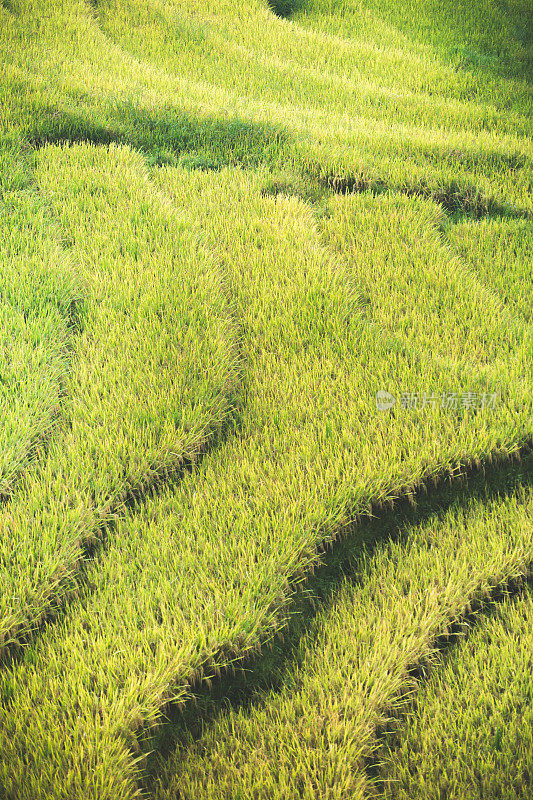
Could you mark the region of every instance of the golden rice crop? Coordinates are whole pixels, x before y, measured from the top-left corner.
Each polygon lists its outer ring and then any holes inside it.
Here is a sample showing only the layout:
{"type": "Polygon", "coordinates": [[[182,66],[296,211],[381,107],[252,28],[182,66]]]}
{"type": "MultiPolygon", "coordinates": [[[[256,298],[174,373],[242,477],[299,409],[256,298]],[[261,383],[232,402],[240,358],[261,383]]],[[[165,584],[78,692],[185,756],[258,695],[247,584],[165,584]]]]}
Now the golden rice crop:
{"type": "Polygon", "coordinates": [[[89,146],[44,149],[39,159],[38,184],[72,240],[85,287],[86,309],[83,330],[75,341],[71,370],[66,381],[62,426],[39,459],[26,472],[11,501],[0,509],[2,532],[0,555],[3,589],[0,604],[0,641],[3,648],[24,638],[65,594],[76,589],[76,574],[86,546],[97,539],[105,522],[113,518],[125,499],[196,456],[210,434],[220,427],[228,412],[237,370],[233,328],[218,267],[188,223],[151,190],[140,156],[125,148],[111,146],[108,151],[89,146]]]}
{"type": "MultiPolygon", "coordinates": [[[[198,680],[209,679],[283,629],[293,593],[320,561],[319,550],[362,516],[470,463],[511,457],[532,439],[533,342],[531,323],[531,44],[527,0],[506,3],[374,0],[170,0],[6,0],[0,4],[0,338],[1,365],[0,492],[13,494],[0,508],[0,654],[8,659],[0,672],[0,793],[21,800],[128,800],[143,786],[137,736],[158,722],[169,698],[184,704],[198,680]]],[[[415,517],[396,541],[400,515],[356,527],[384,540],[369,555],[355,536],[357,580],[337,583],[336,598],[316,615],[279,687],[245,712],[231,709],[185,754],[182,748],[162,767],[156,797],[357,798],[375,790],[364,765],[378,747],[378,730],[412,684],[408,669],[431,655],[437,639],[493,586],[529,572],[532,559],[530,482],[518,466],[506,496],[465,488],[445,512],[429,498],[430,515],[415,517]]],[[[415,793],[422,791],[409,761],[413,738],[408,731],[401,761],[392,754],[387,766],[415,793]]],[[[444,733],[444,716],[429,691],[425,704],[444,733]]],[[[425,722],[416,729],[426,742],[432,735],[425,722]]]]}
{"type": "MultiPolygon", "coordinates": [[[[527,395],[519,380],[524,368],[525,325],[510,315],[499,298],[483,288],[442,243],[437,229],[441,212],[433,202],[397,196],[336,198],[319,227],[308,205],[295,198],[263,194],[261,175],[229,170],[207,173],[168,168],[152,175],[154,190],[166,192],[182,215],[193,207],[207,243],[217,255],[232,293],[232,307],[240,324],[243,386],[232,433],[178,485],[136,507],[109,533],[107,551],[90,566],[87,578],[93,590],[32,648],[30,660],[3,675],[7,703],[2,721],[4,762],[2,779],[10,791],[29,797],[134,797],[136,792],[135,734],[142,723],[154,723],[168,698],[187,699],[192,681],[257,646],[280,626],[293,579],[317,562],[319,542],[333,539],[351,518],[366,512],[370,503],[398,496],[446,469],[453,472],[461,462],[495,452],[512,453],[529,433],[527,395]],[[399,404],[391,414],[375,410],[375,392],[384,385],[400,397],[403,387],[422,394],[424,389],[474,386],[477,393],[506,388],[506,399],[494,408],[452,411],[429,402],[417,411],[399,404]],[[407,286],[415,290],[418,304],[405,303],[407,286]],[[464,318],[475,319],[476,329],[460,325],[464,318]],[[32,713],[40,697],[42,712],[32,713]]],[[[505,578],[526,557],[517,526],[517,544],[497,575],[505,578]]],[[[465,600],[464,585],[452,583],[454,605],[465,600]]],[[[481,580],[479,568],[470,575],[471,595],[481,580]]],[[[441,625],[453,614],[446,603],[438,616],[441,625]]],[[[480,559],[487,553],[467,537],[480,559]]],[[[494,573],[495,556],[483,576],[494,573]]]]}

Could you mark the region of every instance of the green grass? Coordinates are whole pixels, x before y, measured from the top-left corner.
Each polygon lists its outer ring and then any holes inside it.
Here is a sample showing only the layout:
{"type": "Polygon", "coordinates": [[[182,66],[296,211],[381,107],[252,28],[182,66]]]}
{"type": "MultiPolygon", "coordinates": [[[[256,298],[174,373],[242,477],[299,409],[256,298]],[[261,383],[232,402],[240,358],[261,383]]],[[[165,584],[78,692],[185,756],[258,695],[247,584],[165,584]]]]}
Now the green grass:
{"type": "Polygon", "coordinates": [[[86,547],[100,538],[103,525],[113,519],[124,500],[195,457],[229,412],[232,389],[238,376],[234,330],[218,265],[204,247],[192,225],[152,190],[141,157],[130,150],[113,146],[108,150],[87,146],[44,149],[38,159],[36,179],[72,242],[85,287],[86,308],[83,330],[75,342],[71,369],[66,381],[62,423],[40,459],[26,472],[11,501],[0,509],[3,534],[0,553],[3,591],[0,603],[0,641],[3,648],[25,639],[43,616],[77,587],[76,575],[86,547]]]}
{"type": "Polygon", "coordinates": [[[533,233],[532,222],[525,220],[514,220],[501,218],[489,218],[476,222],[466,218],[458,220],[456,224],[448,228],[447,233],[449,242],[485,285],[496,291],[514,315],[518,316],[531,325],[533,321],[533,305],[531,301],[530,266],[533,261],[533,233]]]}
{"type": "MultiPolygon", "coordinates": [[[[208,721],[202,734],[195,740],[182,734],[177,749],[161,764],[155,794],[158,800],[201,798],[316,798],[367,798],[374,787],[365,767],[379,744],[375,733],[417,687],[411,668],[433,656],[436,642],[497,584],[528,574],[533,557],[532,487],[521,483],[531,470],[531,459],[524,473],[499,474],[488,492],[458,492],[447,510],[439,509],[438,502],[424,501],[424,521],[400,524],[400,535],[393,538],[395,519],[376,520],[373,529],[356,530],[344,565],[347,576],[328,603],[315,616],[282,673],[280,689],[257,692],[250,705],[231,709],[208,721]],[[361,555],[361,540],[375,539],[367,555],[361,555]]],[[[425,737],[436,760],[440,742],[434,738],[439,729],[427,723],[425,737]]],[[[446,763],[452,765],[458,748],[449,742],[446,763]]],[[[401,797],[421,797],[414,782],[401,797]]],[[[441,719],[448,718],[450,708],[442,698],[441,719]]],[[[428,796],[440,797],[437,782],[434,795],[428,780],[428,796]]],[[[435,778],[438,766],[427,753],[425,763],[435,765],[435,778]]],[[[415,748],[415,730],[408,744],[415,748]]],[[[470,797],[460,791],[453,797],[470,797]]],[[[487,776],[491,765],[484,763],[487,776]]]]}
{"type": "Polygon", "coordinates": [[[532,97],[527,83],[488,77],[480,84],[431,53],[423,54],[406,46],[405,38],[394,29],[386,30],[377,47],[371,18],[355,41],[300,27],[273,16],[264,3],[249,1],[245,31],[230,4],[189,1],[178,5],[100,3],[97,8],[72,0],[62,5],[43,3],[40,21],[24,5],[3,36],[6,59],[5,125],[17,124],[36,143],[61,138],[129,142],[151,153],[160,163],[179,160],[211,166],[223,163],[283,163],[320,179],[339,178],[431,192],[479,197],[481,207],[510,204],[531,212],[531,121],[528,112],[532,97]],[[13,59],[13,39],[19,43],[13,59]],[[79,42],[91,41],[89,51],[79,42]]]}
{"type": "Polygon", "coordinates": [[[76,278],[75,267],[45,204],[32,192],[5,191],[0,197],[0,352],[0,496],[6,497],[11,494],[18,478],[34,454],[36,447],[45,443],[58,418],[68,367],[73,329],[79,315],[81,291],[76,278]]]}
{"type": "Polygon", "coordinates": [[[481,620],[465,641],[456,647],[419,690],[416,699],[406,711],[401,727],[380,754],[380,774],[384,781],[375,795],[381,798],[440,798],[444,795],[468,798],[529,798],[531,794],[533,759],[533,718],[532,651],[533,595],[530,584],[521,593],[494,606],[489,617],[481,620]]]}
{"type": "MultiPolygon", "coordinates": [[[[262,646],[289,624],[294,593],[320,562],[319,550],[360,518],[470,464],[510,458],[532,439],[533,347],[530,282],[532,193],[531,48],[526,0],[499,3],[374,0],[247,0],[236,8],[234,0],[97,0],[11,0],[0,5],[0,221],[0,340],[5,414],[0,429],[0,493],[13,495],[0,507],[0,653],[0,795],[19,800],[128,800],[146,784],[138,741],[158,723],[169,699],[186,706],[195,687],[262,646]],[[380,389],[398,398],[390,411],[375,408],[380,389]],[[403,407],[401,396],[426,397],[418,408],[403,407]]],[[[401,540],[394,540],[395,515],[357,527],[383,541],[363,557],[364,535],[353,543],[358,580],[336,583],[335,598],[310,619],[280,685],[248,710],[230,710],[161,766],[155,797],[361,798],[375,789],[366,765],[379,746],[379,728],[413,686],[409,668],[430,656],[440,636],[491,588],[528,572],[533,559],[528,471],[515,468],[502,496],[479,487],[459,493],[449,510],[412,518],[401,540]]]]}
{"type": "MultiPolygon", "coordinates": [[[[397,196],[335,198],[322,218],[323,238],[309,206],[296,198],[262,194],[263,175],[225,169],[214,174],[167,168],[152,175],[153,192],[166,192],[179,216],[193,207],[207,244],[220,260],[240,328],[243,383],[231,434],[178,485],[133,508],[108,535],[106,552],[87,569],[90,592],[15,665],[2,675],[2,780],[7,792],[22,797],[134,797],[136,792],[135,735],[143,724],[154,724],[168,699],[186,700],[192,682],[258,646],[282,624],[293,580],[317,563],[319,543],[335,538],[344,524],[368,511],[369,504],[400,496],[432,477],[490,453],[512,454],[529,431],[530,409],[518,377],[523,375],[524,324],[511,318],[497,297],[486,291],[441,242],[438,225],[443,213],[433,202],[397,196]],[[375,410],[375,392],[384,385],[394,391],[505,389],[506,396],[494,409],[449,411],[431,403],[416,411],[399,407],[387,415],[375,410]],[[401,303],[407,286],[416,287],[417,305],[401,303]],[[395,281],[386,272],[395,263],[395,281]],[[437,328],[441,351],[434,348],[437,328]],[[459,324],[466,318],[476,326],[459,324]]],[[[527,559],[521,528],[517,526],[517,544],[494,578],[505,578],[527,559]]],[[[97,150],[80,150],[78,159],[96,158],[97,150]]],[[[441,616],[446,622],[453,613],[446,605],[441,616]]]]}
{"type": "Polygon", "coordinates": [[[404,46],[414,48],[417,44],[420,51],[427,55],[433,50],[452,64],[458,72],[468,71],[468,76],[481,90],[492,77],[514,78],[519,83],[529,83],[533,75],[533,13],[527,0],[504,0],[500,3],[483,5],[469,0],[420,0],[410,4],[376,0],[361,2],[357,0],[308,0],[304,4],[286,0],[286,6],[292,6],[292,19],[303,24],[311,17],[313,26],[317,25],[317,17],[326,29],[359,37],[374,25],[376,41],[386,32],[395,31],[398,38],[402,37],[404,46]]]}

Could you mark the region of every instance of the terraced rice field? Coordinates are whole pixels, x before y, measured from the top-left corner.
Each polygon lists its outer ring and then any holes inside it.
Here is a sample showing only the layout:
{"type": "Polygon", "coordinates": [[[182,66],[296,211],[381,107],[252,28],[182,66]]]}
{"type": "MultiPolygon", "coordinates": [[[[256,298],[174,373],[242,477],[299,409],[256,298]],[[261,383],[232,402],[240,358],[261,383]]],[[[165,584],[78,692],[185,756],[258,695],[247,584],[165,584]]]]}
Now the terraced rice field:
{"type": "Polygon", "coordinates": [[[533,15],[526,0],[414,0],[409,7],[394,0],[144,0],[4,0],[0,5],[0,353],[0,533],[0,798],[23,800],[208,800],[371,800],[377,799],[533,797],[531,581],[533,558],[533,93],[533,15]]]}

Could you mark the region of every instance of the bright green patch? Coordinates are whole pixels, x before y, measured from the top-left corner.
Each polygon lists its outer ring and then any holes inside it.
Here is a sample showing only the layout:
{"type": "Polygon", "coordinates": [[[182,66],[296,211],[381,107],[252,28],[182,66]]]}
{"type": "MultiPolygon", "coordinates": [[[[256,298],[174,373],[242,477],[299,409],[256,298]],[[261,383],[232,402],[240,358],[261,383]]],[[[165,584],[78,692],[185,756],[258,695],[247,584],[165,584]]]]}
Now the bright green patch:
{"type": "Polygon", "coordinates": [[[454,648],[445,663],[431,673],[427,684],[420,688],[415,703],[407,707],[405,716],[394,737],[378,756],[382,765],[379,774],[383,781],[376,788],[376,797],[407,800],[422,800],[449,796],[466,800],[480,800],[487,797],[514,800],[530,798],[533,773],[533,596],[530,585],[524,591],[492,608],[490,617],[480,620],[465,642],[454,648]]]}

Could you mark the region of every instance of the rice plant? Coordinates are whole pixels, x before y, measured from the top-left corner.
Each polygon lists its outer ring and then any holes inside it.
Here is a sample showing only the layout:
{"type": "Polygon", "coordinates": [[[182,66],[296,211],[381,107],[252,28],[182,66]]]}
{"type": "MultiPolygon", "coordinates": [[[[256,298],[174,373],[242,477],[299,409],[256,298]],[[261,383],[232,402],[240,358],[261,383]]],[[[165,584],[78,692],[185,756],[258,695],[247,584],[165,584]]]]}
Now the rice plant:
{"type": "Polygon", "coordinates": [[[517,486],[506,496],[454,502],[444,514],[435,504],[425,523],[404,525],[396,541],[378,541],[369,555],[357,557],[357,548],[352,546],[352,577],[344,579],[332,602],[318,613],[293,654],[279,690],[259,691],[249,706],[228,710],[211,721],[196,740],[184,737],[161,765],[154,794],[160,800],[198,798],[319,798],[374,798],[376,782],[367,769],[373,755],[381,766],[381,786],[387,787],[384,796],[407,798],[440,797],[445,792],[461,798],[497,796],[502,784],[508,797],[513,786],[519,796],[527,796],[531,737],[526,726],[531,715],[530,632],[523,632],[523,642],[513,644],[525,629],[529,605],[518,606],[506,625],[500,621],[499,636],[508,640],[501,653],[494,641],[489,664],[483,659],[487,649],[476,635],[458,660],[456,675],[452,665],[422,692],[420,711],[409,723],[399,750],[375,755],[380,740],[378,734],[418,690],[412,667],[434,659],[436,643],[501,581],[528,576],[533,554],[532,502],[531,487],[517,486]],[[478,737],[489,736],[495,722],[487,706],[498,707],[504,687],[525,705],[514,721],[495,774],[488,738],[480,751],[478,737]],[[470,780],[476,768],[484,787],[475,792],[470,780]],[[509,671],[499,674],[501,657],[509,671]],[[513,655],[519,673],[511,676],[513,655]]]}
{"type": "MultiPolygon", "coordinates": [[[[91,564],[87,576],[92,591],[31,649],[31,658],[3,675],[3,687],[9,700],[2,720],[5,786],[24,797],[134,797],[136,792],[135,734],[142,724],[154,724],[169,697],[184,701],[197,677],[228,666],[234,658],[257,647],[282,624],[293,581],[319,561],[318,544],[335,538],[342,527],[376,503],[398,497],[447,469],[452,473],[469,459],[514,452],[527,434],[531,414],[521,382],[526,326],[509,314],[498,297],[485,290],[441,242],[437,229],[441,212],[432,202],[396,196],[335,198],[319,229],[309,206],[299,199],[261,193],[262,175],[225,169],[213,174],[166,167],[152,176],[154,190],[165,192],[179,216],[194,207],[207,244],[220,259],[241,331],[242,389],[232,436],[217,446],[180,484],[133,508],[108,536],[106,552],[91,564]],[[480,395],[498,386],[509,394],[496,408],[451,410],[432,401],[415,410],[401,404],[389,415],[376,411],[375,394],[385,383],[399,397],[407,385],[416,393],[433,385],[451,393],[455,385],[473,386],[480,395]],[[406,287],[416,287],[417,305],[405,303],[406,287]],[[476,327],[461,326],[462,319],[476,319],[476,327]],[[43,712],[32,713],[39,697],[43,712]],[[395,281],[386,270],[395,263],[395,281]],[[514,429],[523,414],[523,430],[514,429]]],[[[494,579],[504,579],[525,562],[522,526],[516,523],[517,544],[494,579]]],[[[454,604],[465,598],[463,583],[453,583],[454,604]]],[[[483,564],[489,552],[467,537],[483,564]]],[[[491,577],[500,556],[496,552],[483,575],[491,577]]],[[[438,619],[448,622],[454,612],[446,603],[438,619]]],[[[482,578],[474,571],[471,595],[482,578]]],[[[500,515],[489,530],[499,530],[500,515]]]]}
{"type": "MultiPolygon", "coordinates": [[[[452,751],[426,749],[434,730],[472,732],[471,720],[457,713],[447,720],[439,680],[420,695],[419,715],[376,779],[381,730],[418,687],[411,668],[431,658],[440,638],[494,587],[527,575],[533,560],[528,470],[512,469],[512,492],[462,491],[448,507],[411,521],[396,538],[400,517],[374,518],[380,508],[414,497],[469,467],[520,456],[531,442],[533,417],[531,56],[530,11],[526,0],[498,3],[377,0],[145,0],[12,0],[0,4],[0,490],[0,695],[0,794],[19,800],[128,800],[147,788],[139,742],[160,723],[169,700],[184,707],[195,690],[284,631],[306,579],[350,526],[362,536],[354,545],[357,580],[337,580],[334,599],[312,616],[279,684],[245,709],[229,709],[196,741],[182,741],[149,790],[156,798],[363,798],[388,790],[427,796],[453,786],[461,798],[470,796],[458,772],[448,768],[445,788],[437,773],[452,751]],[[431,791],[422,783],[411,758],[436,764],[431,791]],[[363,531],[383,540],[366,552],[363,531]]],[[[497,775],[489,781],[487,753],[469,762],[493,792],[504,785],[511,744],[499,749],[497,775]]],[[[518,627],[528,599],[500,611],[508,630],[518,627]]],[[[457,658],[471,659],[488,651],[479,636],[457,658]]],[[[446,675],[458,697],[468,691],[446,675]]]]}
{"type": "Polygon", "coordinates": [[[0,495],[4,500],[13,492],[17,479],[31,460],[37,447],[45,444],[58,419],[69,363],[69,354],[81,310],[82,287],[78,283],[75,265],[61,240],[61,235],[42,199],[30,193],[6,190],[0,201],[0,421],[0,495]]]}
{"type": "Polygon", "coordinates": [[[489,607],[489,614],[467,633],[466,641],[453,648],[420,688],[415,699],[396,723],[396,736],[389,738],[379,756],[381,767],[373,796],[384,798],[438,798],[444,793],[462,797],[529,798],[531,791],[533,706],[532,665],[532,621],[533,609],[531,585],[527,583],[522,591],[489,607]]]}
{"type": "Polygon", "coordinates": [[[151,190],[140,156],[125,148],[100,149],[90,146],[43,149],[35,177],[75,246],[84,283],[87,308],[83,330],[76,340],[66,386],[62,423],[44,453],[26,471],[11,501],[0,509],[2,532],[0,556],[3,590],[0,605],[0,640],[2,648],[23,641],[37,623],[70,593],[77,591],[76,575],[86,548],[98,541],[105,523],[113,519],[128,496],[139,492],[197,456],[211,434],[221,426],[230,408],[232,391],[238,375],[233,323],[228,311],[224,286],[215,261],[204,249],[194,229],[151,190]]]}

